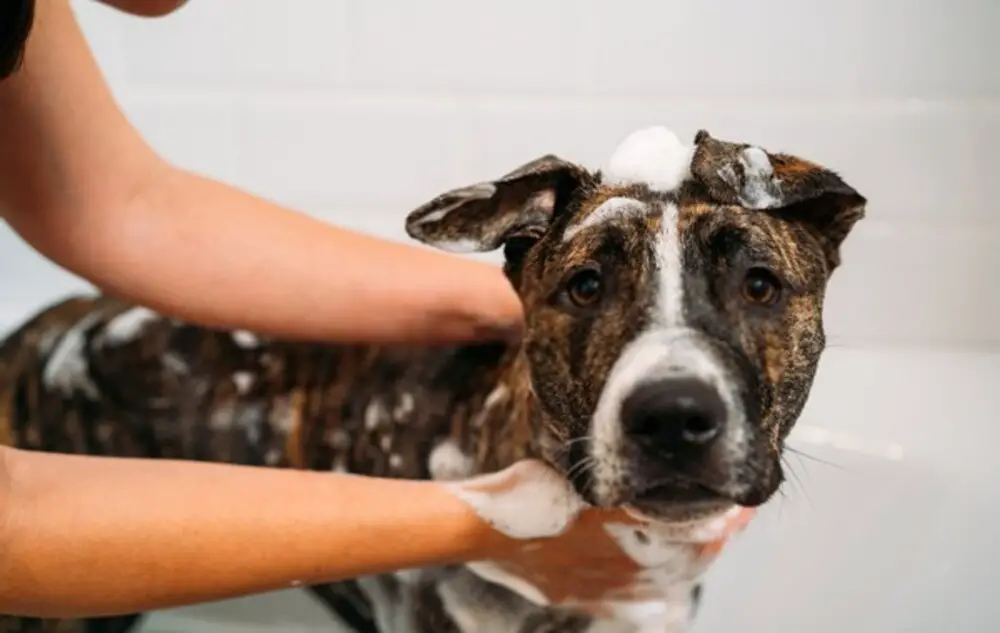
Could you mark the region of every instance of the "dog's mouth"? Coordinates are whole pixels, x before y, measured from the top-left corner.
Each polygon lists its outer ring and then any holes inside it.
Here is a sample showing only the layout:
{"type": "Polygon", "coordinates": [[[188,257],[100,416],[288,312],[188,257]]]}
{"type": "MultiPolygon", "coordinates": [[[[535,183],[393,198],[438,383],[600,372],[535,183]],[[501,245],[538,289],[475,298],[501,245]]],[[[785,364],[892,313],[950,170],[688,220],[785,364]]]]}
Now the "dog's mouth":
{"type": "MultiPolygon", "coordinates": [[[[618,476],[609,477],[595,460],[583,458],[578,462],[560,464],[557,468],[567,474],[567,478],[588,503],[605,508],[631,508],[650,518],[668,520],[687,520],[717,513],[733,506],[759,505],[734,494],[735,490],[726,490],[713,486],[712,482],[691,476],[666,464],[657,464],[657,468],[650,469],[647,461],[635,459],[636,455],[630,452],[619,462],[618,476]]],[[[728,477],[717,476],[720,483],[728,483],[728,477]]]]}
{"type": "Polygon", "coordinates": [[[697,483],[690,483],[680,486],[675,483],[655,483],[638,490],[634,495],[635,500],[640,502],[661,503],[693,503],[727,501],[726,496],[707,486],[697,483]]]}
{"type": "Polygon", "coordinates": [[[703,484],[692,482],[670,481],[672,482],[654,482],[633,491],[629,499],[624,505],[649,518],[670,521],[692,520],[712,515],[725,510],[738,503],[737,501],[703,484]]]}
{"type": "Polygon", "coordinates": [[[780,475],[775,486],[770,482],[765,485],[749,487],[738,494],[717,489],[705,483],[681,477],[647,482],[640,486],[633,487],[626,503],[655,512],[665,512],[669,514],[713,512],[723,508],[735,505],[746,507],[757,507],[768,501],[780,484],[780,475]]]}

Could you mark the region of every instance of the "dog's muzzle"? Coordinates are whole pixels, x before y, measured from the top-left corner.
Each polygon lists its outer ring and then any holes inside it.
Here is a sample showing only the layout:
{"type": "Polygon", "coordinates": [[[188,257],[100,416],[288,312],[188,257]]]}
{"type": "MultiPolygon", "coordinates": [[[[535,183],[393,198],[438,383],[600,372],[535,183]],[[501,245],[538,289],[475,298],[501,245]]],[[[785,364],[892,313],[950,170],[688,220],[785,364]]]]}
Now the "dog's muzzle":
{"type": "Polygon", "coordinates": [[[681,504],[724,501],[745,494],[746,484],[741,472],[748,453],[749,428],[741,378],[722,349],[698,331],[684,329],[646,332],[626,348],[611,373],[596,410],[593,423],[595,492],[599,503],[659,502],[681,504]]]}
{"type": "Polygon", "coordinates": [[[732,471],[738,456],[734,440],[743,434],[742,416],[733,415],[716,386],[702,379],[688,376],[658,379],[638,385],[623,401],[620,416],[625,442],[631,445],[635,472],[646,487],[655,488],[661,484],[690,484],[694,489],[705,488],[704,492],[727,493],[734,475],[732,471]]]}

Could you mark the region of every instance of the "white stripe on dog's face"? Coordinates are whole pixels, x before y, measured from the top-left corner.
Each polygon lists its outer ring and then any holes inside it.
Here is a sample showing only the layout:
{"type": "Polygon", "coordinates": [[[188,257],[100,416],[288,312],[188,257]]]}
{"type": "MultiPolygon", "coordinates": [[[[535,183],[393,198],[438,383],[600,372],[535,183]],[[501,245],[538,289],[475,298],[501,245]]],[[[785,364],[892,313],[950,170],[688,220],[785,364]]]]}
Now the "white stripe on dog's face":
{"type": "Polygon", "coordinates": [[[672,329],[685,328],[684,306],[683,259],[680,235],[679,210],[676,204],[669,202],[663,205],[661,229],[656,241],[655,251],[656,255],[656,273],[658,284],[658,298],[653,316],[653,327],[672,329]]]}
{"type": "MultiPolygon", "coordinates": [[[[678,205],[668,199],[661,203],[662,216],[659,232],[652,237],[655,256],[653,285],[650,289],[656,296],[646,329],[622,351],[607,380],[592,421],[592,448],[595,496],[599,503],[617,503],[629,475],[625,455],[625,434],[621,413],[624,401],[642,384],[659,380],[694,378],[711,386],[720,394],[728,413],[721,441],[728,459],[737,461],[747,450],[746,422],[734,384],[724,365],[699,332],[690,328],[685,315],[684,254],[678,205]]],[[[615,168],[608,173],[613,182],[637,184],[636,178],[650,178],[649,189],[668,195],[682,184],[690,158],[691,152],[680,145],[675,136],[660,127],[636,132],[620,145],[609,164],[615,168]]],[[[585,224],[598,224],[629,210],[649,207],[629,205],[621,198],[613,198],[574,228],[581,231],[585,224]]]]}

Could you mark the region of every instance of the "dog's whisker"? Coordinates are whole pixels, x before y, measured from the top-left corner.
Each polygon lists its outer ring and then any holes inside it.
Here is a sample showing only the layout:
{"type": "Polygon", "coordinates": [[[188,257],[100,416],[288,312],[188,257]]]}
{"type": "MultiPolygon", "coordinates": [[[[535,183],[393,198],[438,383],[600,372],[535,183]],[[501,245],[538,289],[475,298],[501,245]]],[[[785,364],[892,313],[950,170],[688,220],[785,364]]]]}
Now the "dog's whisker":
{"type": "Polygon", "coordinates": [[[578,478],[584,475],[585,472],[596,464],[596,460],[590,459],[586,460],[583,460],[574,470],[573,474],[567,478],[572,483],[576,483],[578,478]]]}
{"type": "Polygon", "coordinates": [[[843,466],[827,460],[812,455],[794,447],[786,445],[784,448],[788,452],[795,455],[800,459],[807,459],[813,462],[819,463],[827,466],[841,470],[846,470],[843,466]]]}
{"type": "Polygon", "coordinates": [[[812,500],[800,475],[788,460],[782,457],[782,462],[786,467],[791,477],[790,481],[794,481],[794,484],[809,504],[811,509],[815,509],[812,500]]]}
{"type": "Polygon", "coordinates": [[[587,456],[568,470],[566,477],[571,483],[575,483],[576,477],[582,475],[587,468],[591,467],[597,462],[592,456],[587,456]]]}
{"type": "Polygon", "coordinates": [[[576,445],[582,442],[586,444],[592,439],[589,437],[585,436],[583,437],[573,438],[561,444],[557,452],[560,457],[567,455],[576,445]]]}
{"type": "Polygon", "coordinates": [[[780,486],[777,491],[779,498],[777,506],[778,506],[778,520],[780,521],[783,516],[783,512],[785,504],[788,499],[787,494],[784,489],[784,486],[780,486]]]}

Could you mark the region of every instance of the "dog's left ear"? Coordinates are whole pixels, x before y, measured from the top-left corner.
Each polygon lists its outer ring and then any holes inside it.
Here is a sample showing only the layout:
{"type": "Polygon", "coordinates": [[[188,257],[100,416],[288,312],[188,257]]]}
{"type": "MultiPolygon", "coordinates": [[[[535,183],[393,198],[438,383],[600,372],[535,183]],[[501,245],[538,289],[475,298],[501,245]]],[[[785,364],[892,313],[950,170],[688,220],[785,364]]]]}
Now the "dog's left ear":
{"type": "Polygon", "coordinates": [[[421,242],[449,252],[464,253],[493,251],[518,238],[526,242],[537,240],[548,230],[556,210],[574,190],[593,177],[585,168],[551,155],[545,155],[521,166],[496,180],[475,184],[443,193],[410,213],[406,219],[406,230],[409,236],[421,242]]]}
{"type": "Polygon", "coordinates": [[[801,222],[811,228],[823,245],[830,271],[840,264],[840,246],[858,220],[864,216],[866,199],[833,172],[815,164],[788,154],[768,153],[759,147],[716,140],[703,130],[695,136],[695,149],[691,169],[693,177],[706,187],[710,197],[724,204],[738,205],[747,209],[772,212],[791,221],[801,222]]]}

